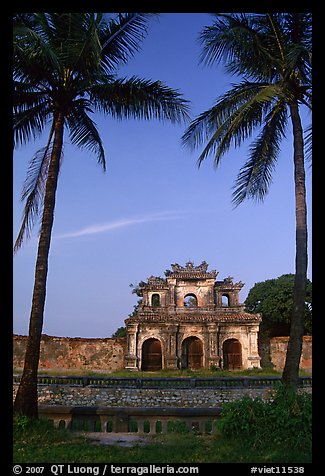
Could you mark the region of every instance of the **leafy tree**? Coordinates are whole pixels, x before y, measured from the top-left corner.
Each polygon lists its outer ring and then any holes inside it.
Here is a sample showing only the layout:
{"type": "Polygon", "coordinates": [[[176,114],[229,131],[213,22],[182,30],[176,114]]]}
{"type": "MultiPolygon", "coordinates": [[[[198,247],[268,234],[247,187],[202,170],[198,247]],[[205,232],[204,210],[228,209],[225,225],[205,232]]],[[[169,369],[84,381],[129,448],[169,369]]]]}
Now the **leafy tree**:
{"type": "Polygon", "coordinates": [[[196,308],[197,306],[197,301],[196,297],[189,295],[185,297],[184,302],[184,306],[190,308],[196,308]]]}
{"type": "Polygon", "coordinates": [[[138,297],[142,297],[143,295],[143,287],[144,287],[148,284],[144,281],[141,281],[136,285],[132,283],[128,286],[131,288],[132,288],[132,294],[136,294],[138,297]]]}
{"type": "Polygon", "coordinates": [[[112,338],[117,338],[126,337],[127,333],[126,328],[122,326],[123,327],[119,327],[112,335],[112,338]]]}
{"type": "Polygon", "coordinates": [[[139,44],[147,30],[147,23],[153,14],[143,13],[120,13],[114,16],[101,13],[20,13],[14,15],[13,63],[14,91],[13,105],[14,139],[15,144],[22,144],[38,137],[49,124],[48,138],[44,148],[38,151],[32,159],[22,194],[25,206],[22,224],[15,246],[15,251],[20,247],[25,236],[29,236],[36,217],[42,213],[41,226],[38,247],[29,331],[23,374],[14,405],[14,411],[33,418],[37,418],[37,372],[45,301],[48,260],[54,216],[57,185],[61,162],[64,134],[67,133],[73,145],[94,153],[101,167],[105,170],[105,153],[99,133],[91,115],[99,111],[118,119],[128,118],[170,120],[173,124],[187,118],[187,103],[178,92],[167,87],[159,81],[146,80],[138,77],[118,78],[116,72],[119,66],[126,63],[139,49],[139,44]]]}
{"type": "MultiPolygon", "coordinates": [[[[277,327],[282,324],[287,324],[289,329],[292,314],[294,285],[294,274],[285,274],[275,279],[270,279],[257,283],[251,288],[245,301],[246,311],[252,313],[262,313],[261,332],[266,331],[271,333],[276,332],[277,327]]],[[[312,284],[310,280],[307,280],[306,292],[305,315],[304,334],[312,334],[312,284]]]]}
{"type": "MultiPolygon", "coordinates": [[[[213,107],[199,115],[189,126],[183,136],[183,143],[196,148],[204,142],[205,146],[198,160],[199,165],[211,154],[214,158],[214,165],[218,166],[221,159],[232,146],[238,147],[245,140],[257,132],[257,136],[251,144],[248,159],[239,172],[233,192],[233,203],[237,206],[246,199],[264,200],[269,188],[280,150],[281,141],[286,135],[287,128],[291,125],[293,136],[293,155],[296,210],[296,260],[293,310],[292,314],[290,336],[285,365],[282,378],[286,386],[298,386],[299,366],[302,347],[306,295],[307,259],[307,213],[305,183],[305,163],[304,137],[300,110],[302,105],[311,111],[311,13],[295,13],[227,14],[216,14],[213,25],[205,28],[200,35],[203,46],[201,60],[210,65],[222,60],[226,65],[226,69],[230,74],[242,77],[242,81],[220,97],[213,107]]],[[[311,128],[306,136],[306,146],[310,146],[311,128]]]]}
{"type": "Polygon", "coordinates": [[[132,317],[136,315],[143,300],[143,296],[142,289],[147,283],[143,281],[141,281],[137,284],[134,284],[132,283],[129,285],[132,290],[132,294],[136,294],[140,299],[138,299],[136,304],[133,306],[133,310],[128,316],[128,317],[132,317]]]}

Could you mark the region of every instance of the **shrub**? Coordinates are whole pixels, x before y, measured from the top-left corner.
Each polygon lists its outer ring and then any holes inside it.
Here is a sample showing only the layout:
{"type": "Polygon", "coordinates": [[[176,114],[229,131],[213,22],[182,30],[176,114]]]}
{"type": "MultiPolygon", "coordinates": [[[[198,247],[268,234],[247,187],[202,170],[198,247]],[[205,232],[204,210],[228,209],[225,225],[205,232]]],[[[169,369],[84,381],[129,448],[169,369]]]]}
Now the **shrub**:
{"type": "Polygon", "coordinates": [[[224,436],[238,438],[236,437],[243,438],[252,437],[260,431],[259,426],[260,428],[261,421],[265,420],[267,409],[265,402],[259,398],[253,398],[245,396],[245,397],[223,405],[221,413],[221,418],[219,422],[218,427],[224,436]]]}
{"type": "Polygon", "coordinates": [[[185,421],[175,420],[173,421],[168,421],[167,426],[167,432],[170,433],[188,433],[189,431],[189,429],[187,427],[185,421]]]}
{"type": "Polygon", "coordinates": [[[284,387],[280,387],[274,395],[273,401],[269,403],[269,417],[268,421],[269,429],[272,433],[271,437],[275,443],[296,448],[303,448],[311,450],[312,436],[312,395],[304,393],[298,394],[293,389],[289,390],[284,387]]]}
{"type": "Polygon", "coordinates": [[[53,426],[53,422],[42,418],[38,419],[31,419],[25,416],[15,416],[13,423],[13,436],[15,442],[24,441],[27,439],[30,443],[34,443],[36,444],[43,441],[53,441],[51,442],[59,441],[67,437],[69,434],[68,430],[55,428],[53,426]]]}
{"type": "Polygon", "coordinates": [[[31,419],[26,416],[20,415],[18,415],[14,417],[14,429],[19,432],[20,431],[25,431],[31,424],[31,419]]]}
{"type": "Polygon", "coordinates": [[[225,437],[237,438],[242,439],[255,447],[267,444],[274,446],[283,446],[298,449],[311,450],[312,414],[312,399],[310,394],[299,394],[283,387],[279,387],[274,394],[272,400],[266,401],[259,398],[254,398],[246,397],[230,403],[225,404],[222,409],[221,416],[218,427],[225,437]]]}

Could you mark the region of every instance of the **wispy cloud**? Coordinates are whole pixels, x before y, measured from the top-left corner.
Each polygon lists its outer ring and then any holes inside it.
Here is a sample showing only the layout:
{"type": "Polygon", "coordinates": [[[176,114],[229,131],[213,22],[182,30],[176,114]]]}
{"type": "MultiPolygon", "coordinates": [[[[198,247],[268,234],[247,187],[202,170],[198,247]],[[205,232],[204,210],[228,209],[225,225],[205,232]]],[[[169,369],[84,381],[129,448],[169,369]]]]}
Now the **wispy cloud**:
{"type": "Polygon", "coordinates": [[[112,231],[117,229],[131,226],[144,223],[148,223],[158,221],[162,221],[178,219],[182,218],[181,212],[177,211],[167,211],[163,212],[137,217],[124,218],[110,222],[92,225],[78,230],[61,234],[55,236],[56,239],[63,239],[80,237],[93,234],[98,234],[112,231]]]}

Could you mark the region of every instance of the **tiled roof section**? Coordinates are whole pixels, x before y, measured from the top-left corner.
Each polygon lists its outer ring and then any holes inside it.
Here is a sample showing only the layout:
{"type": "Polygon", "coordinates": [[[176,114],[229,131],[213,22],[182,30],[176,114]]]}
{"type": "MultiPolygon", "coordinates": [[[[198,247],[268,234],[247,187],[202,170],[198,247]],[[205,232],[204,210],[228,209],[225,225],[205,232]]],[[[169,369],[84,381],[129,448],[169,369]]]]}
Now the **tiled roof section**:
{"type": "Polygon", "coordinates": [[[154,322],[165,322],[169,321],[182,323],[183,322],[190,322],[199,324],[203,322],[210,322],[221,323],[225,322],[229,323],[254,322],[258,323],[261,322],[261,314],[251,314],[243,312],[233,313],[206,313],[208,314],[188,313],[180,314],[178,313],[172,314],[161,312],[157,310],[147,310],[138,313],[138,314],[127,319],[125,322],[143,322],[147,321],[154,322]]]}

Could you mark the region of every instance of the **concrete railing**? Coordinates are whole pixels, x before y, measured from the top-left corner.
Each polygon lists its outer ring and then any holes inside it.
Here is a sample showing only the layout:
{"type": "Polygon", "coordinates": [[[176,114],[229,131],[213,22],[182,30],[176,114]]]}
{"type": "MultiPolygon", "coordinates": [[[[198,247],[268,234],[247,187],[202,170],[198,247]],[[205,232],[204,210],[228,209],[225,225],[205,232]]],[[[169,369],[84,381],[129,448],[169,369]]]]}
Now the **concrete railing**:
{"type": "Polygon", "coordinates": [[[61,427],[74,430],[83,431],[91,431],[121,433],[154,434],[158,433],[196,431],[203,433],[214,433],[216,426],[216,422],[220,414],[221,408],[161,408],[139,407],[135,408],[115,407],[83,407],[56,405],[41,405],[39,408],[39,416],[52,421],[55,427],[61,427]]]}

